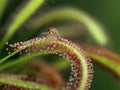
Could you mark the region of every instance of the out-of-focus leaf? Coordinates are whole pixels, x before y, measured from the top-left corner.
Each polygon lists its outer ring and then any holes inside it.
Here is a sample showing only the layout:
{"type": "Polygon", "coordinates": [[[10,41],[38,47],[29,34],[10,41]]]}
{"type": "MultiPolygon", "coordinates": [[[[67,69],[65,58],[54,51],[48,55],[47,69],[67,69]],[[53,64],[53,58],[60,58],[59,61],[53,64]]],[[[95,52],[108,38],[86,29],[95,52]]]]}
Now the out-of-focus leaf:
{"type": "Polygon", "coordinates": [[[0,20],[1,20],[3,13],[5,9],[8,2],[8,0],[0,0],[0,20]]]}
{"type": "Polygon", "coordinates": [[[14,17],[13,22],[12,20],[10,25],[11,26],[9,26],[7,31],[5,35],[0,43],[0,49],[3,48],[3,47],[5,44],[11,37],[18,28],[32,15],[38,8],[39,7],[43,4],[44,0],[30,0],[28,4],[14,17]]]}
{"type": "Polygon", "coordinates": [[[84,24],[87,28],[89,32],[96,41],[98,43],[101,45],[106,45],[107,43],[107,37],[106,37],[104,32],[103,31],[103,27],[98,24],[94,19],[84,12],[80,10],[78,10],[71,8],[59,8],[61,9],[56,9],[50,12],[45,14],[46,15],[42,15],[32,22],[35,22],[33,23],[32,23],[32,27],[34,30],[35,32],[35,28],[37,30],[38,28],[42,26],[50,23],[54,21],[61,20],[70,20],[77,21],[84,24]]]}
{"type": "Polygon", "coordinates": [[[62,78],[60,74],[57,69],[56,69],[48,64],[47,64],[43,62],[39,62],[35,60],[31,59],[33,60],[31,60],[28,62],[29,64],[28,63],[29,67],[29,68],[33,69],[31,68],[36,69],[36,72],[34,74],[35,78],[36,76],[45,80],[49,83],[50,83],[51,86],[55,88],[61,87],[65,85],[65,83],[62,78]]]}
{"type": "Polygon", "coordinates": [[[25,77],[23,77],[19,78],[21,77],[16,75],[14,76],[10,75],[0,74],[0,84],[3,85],[8,86],[8,88],[12,88],[10,89],[17,88],[22,88],[26,89],[39,90],[54,90],[52,89],[51,88],[47,86],[33,81],[29,81],[29,79],[27,80],[23,80],[21,79],[25,77]],[[13,88],[12,87],[13,85],[13,88]]]}
{"type": "Polygon", "coordinates": [[[112,75],[113,74],[116,76],[114,77],[118,77],[116,78],[120,80],[120,56],[113,52],[107,49],[98,47],[93,47],[88,45],[84,45],[83,47],[84,49],[87,53],[90,58],[99,65],[104,68],[110,71],[112,75]]]}

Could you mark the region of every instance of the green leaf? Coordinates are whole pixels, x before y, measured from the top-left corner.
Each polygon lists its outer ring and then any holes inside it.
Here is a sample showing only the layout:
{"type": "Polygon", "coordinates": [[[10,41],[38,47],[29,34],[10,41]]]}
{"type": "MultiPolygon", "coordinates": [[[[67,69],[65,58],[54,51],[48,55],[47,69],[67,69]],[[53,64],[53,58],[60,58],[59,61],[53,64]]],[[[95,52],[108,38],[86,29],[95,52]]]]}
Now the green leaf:
{"type": "Polygon", "coordinates": [[[19,51],[20,50],[16,51],[3,58],[0,60],[0,64],[1,64],[11,57],[19,52],[19,51]]]}
{"type": "Polygon", "coordinates": [[[7,31],[5,35],[0,43],[0,49],[2,49],[5,44],[12,36],[17,29],[31,16],[38,8],[39,7],[43,4],[44,0],[30,0],[28,4],[14,17],[13,22],[12,20],[10,25],[11,26],[9,26],[7,31]]]}
{"type": "MultiPolygon", "coordinates": [[[[19,64],[24,62],[24,63],[32,57],[33,57],[37,56],[42,55],[47,53],[43,53],[39,52],[40,53],[34,53],[27,55],[25,55],[19,58],[11,60],[9,61],[11,62],[0,65],[0,71],[1,71],[12,66],[19,64]]],[[[9,55],[12,56],[16,53],[20,51],[19,50],[17,51],[16,51],[9,55]]],[[[6,58],[6,60],[7,60],[7,59],[6,58]]],[[[4,59],[4,61],[5,61],[5,60],[4,59]]]]}
{"type": "Polygon", "coordinates": [[[17,87],[30,89],[34,90],[38,89],[36,90],[54,90],[49,87],[44,85],[42,85],[42,84],[30,81],[21,80],[19,77],[15,76],[7,75],[7,76],[3,74],[3,76],[1,73],[0,78],[0,84],[4,84],[6,86],[12,86],[17,87]]]}

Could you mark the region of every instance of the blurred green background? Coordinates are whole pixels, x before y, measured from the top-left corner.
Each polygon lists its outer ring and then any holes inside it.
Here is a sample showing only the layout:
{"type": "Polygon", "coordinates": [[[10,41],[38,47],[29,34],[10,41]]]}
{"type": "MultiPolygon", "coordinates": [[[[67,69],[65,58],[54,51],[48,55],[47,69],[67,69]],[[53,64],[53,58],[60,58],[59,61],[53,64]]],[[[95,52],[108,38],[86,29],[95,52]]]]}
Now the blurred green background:
{"type": "MultiPolygon", "coordinates": [[[[106,32],[110,41],[110,43],[109,48],[118,53],[120,53],[120,29],[119,31],[120,27],[120,0],[47,0],[45,6],[46,8],[51,9],[55,8],[56,7],[68,6],[73,7],[79,8],[86,12],[97,19],[97,20],[101,22],[101,23],[106,29],[105,33],[106,32]]],[[[94,76],[94,77],[92,85],[90,90],[120,90],[120,85],[119,81],[118,81],[108,72],[102,69],[96,65],[94,65],[94,71],[95,69],[94,76]]],[[[6,13],[12,13],[13,9],[17,6],[17,4],[20,4],[22,0],[19,0],[14,3],[16,3],[15,5],[11,6],[12,7],[8,9],[7,7],[6,12],[5,16],[4,14],[3,23],[7,17],[9,17],[10,16],[6,13]]],[[[13,1],[15,0],[11,0],[13,1]]],[[[10,7],[10,4],[9,5],[10,7]]]]}

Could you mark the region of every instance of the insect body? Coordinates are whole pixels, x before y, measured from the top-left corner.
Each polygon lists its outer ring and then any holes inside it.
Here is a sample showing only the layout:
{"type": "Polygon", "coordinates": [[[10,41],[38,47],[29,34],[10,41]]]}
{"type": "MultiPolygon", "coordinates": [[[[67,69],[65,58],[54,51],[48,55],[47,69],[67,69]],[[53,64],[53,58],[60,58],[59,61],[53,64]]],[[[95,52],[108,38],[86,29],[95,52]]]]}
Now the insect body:
{"type": "Polygon", "coordinates": [[[48,36],[60,37],[60,36],[56,29],[52,27],[50,28],[48,28],[48,36]]]}
{"type": "Polygon", "coordinates": [[[48,37],[47,36],[57,37],[58,39],[60,36],[56,29],[53,27],[49,28],[48,27],[48,32],[44,32],[40,34],[40,38],[42,36],[48,37]]]}

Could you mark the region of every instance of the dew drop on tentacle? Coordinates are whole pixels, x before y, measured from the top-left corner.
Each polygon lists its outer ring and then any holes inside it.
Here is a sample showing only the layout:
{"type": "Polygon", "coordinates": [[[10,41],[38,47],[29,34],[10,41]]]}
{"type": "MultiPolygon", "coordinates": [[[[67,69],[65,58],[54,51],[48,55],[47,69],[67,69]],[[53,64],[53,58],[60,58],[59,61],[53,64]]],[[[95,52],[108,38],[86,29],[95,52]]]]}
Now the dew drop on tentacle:
{"type": "Polygon", "coordinates": [[[11,55],[11,49],[9,49],[9,48],[11,44],[8,43],[10,42],[6,42],[6,49],[5,49],[9,55],[10,53],[11,55]]]}
{"type": "Polygon", "coordinates": [[[6,45],[9,45],[9,42],[6,42],[6,45]]]}
{"type": "MultiPolygon", "coordinates": [[[[9,42],[6,42],[6,45],[9,46],[9,42]]],[[[8,51],[9,50],[7,46],[6,51],[8,51]]]]}

